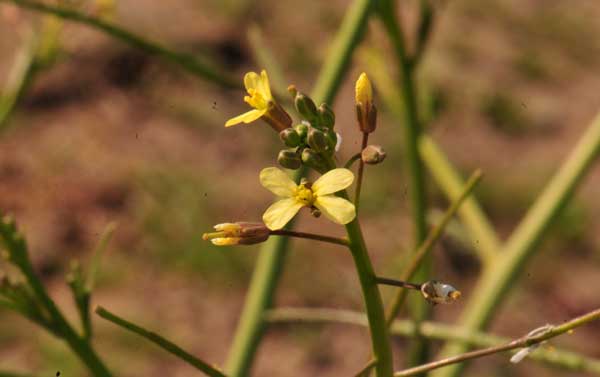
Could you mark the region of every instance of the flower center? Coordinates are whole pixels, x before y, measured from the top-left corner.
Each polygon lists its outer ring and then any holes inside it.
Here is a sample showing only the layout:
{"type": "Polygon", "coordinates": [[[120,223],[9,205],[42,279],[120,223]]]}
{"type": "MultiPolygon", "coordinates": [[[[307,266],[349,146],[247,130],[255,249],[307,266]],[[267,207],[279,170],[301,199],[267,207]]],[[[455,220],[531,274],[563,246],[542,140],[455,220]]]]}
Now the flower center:
{"type": "Polygon", "coordinates": [[[268,108],[268,102],[262,94],[258,90],[251,88],[246,90],[250,96],[246,96],[244,97],[244,101],[254,108],[259,110],[263,110],[268,108]]]}
{"type": "Polygon", "coordinates": [[[312,205],[314,201],[314,196],[312,190],[308,188],[303,184],[302,184],[300,185],[299,185],[296,191],[295,197],[298,201],[307,206],[312,206],[312,205]]]}

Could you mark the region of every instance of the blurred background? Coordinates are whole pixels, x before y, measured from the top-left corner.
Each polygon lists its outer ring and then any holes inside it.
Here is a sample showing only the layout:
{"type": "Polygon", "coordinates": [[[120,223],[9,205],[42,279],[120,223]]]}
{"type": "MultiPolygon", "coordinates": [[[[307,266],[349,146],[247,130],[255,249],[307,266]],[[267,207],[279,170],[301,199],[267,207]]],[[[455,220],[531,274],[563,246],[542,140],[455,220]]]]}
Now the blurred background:
{"type": "MultiPolygon", "coordinates": [[[[68,23],[58,33],[58,54],[39,71],[0,134],[0,210],[14,214],[29,241],[32,258],[55,299],[75,319],[76,314],[64,278],[71,258],[87,261],[106,224],[115,221],[119,224],[104,260],[93,302],[160,333],[208,361],[222,364],[236,326],[258,247],[218,248],[200,238],[213,224],[235,220],[259,220],[273,196],[258,184],[259,169],[273,165],[281,143],[271,129],[261,122],[224,129],[225,120],[246,110],[242,90],[226,90],[84,26],[68,23]]],[[[479,166],[486,174],[475,192],[503,238],[510,233],[600,108],[600,3],[593,0],[458,0],[443,2],[419,76],[430,133],[465,175],[479,166]]],[[[241,80],[246,71],[259,70],[247,31],[254,26],[263,33],[264,42],[284,69],[286,81],[309,93],[349,1],[309,1],[119,0],[111,17],[121,26],[176,49],[204,55],[241,80]]],[[[490,328],[493,333],[516,338],[544,323],[559,323],[600,305],[599,201],[600,169],[594,169],[531,260],[490,328]]],[[[378,272],[396,277],[410,248],[410,217],[399,123],[380,105],[380,124],[370,140],[385,147],[389,158],[381,165],[367,168],[361,204],[365,236],[378,272]]],[[[268,330],[253,370],[256,376],[343,376],[358,371],[370,352],[367,330],[343,325],[272,325],[268,330]]],[[[276,305],[362,309],[361,294],[350,256],[341,247],[295,240],[277,295],[276,305]]],[[[22,318],[5,311],[0,312],[0,369],[31,371],[41,375],[83,376],[88,373],[67,347],[22,318]]],[[[95,317],[96,346],[110,368],[121,376],[190,376],[198,372],[156,347],[95,317]]],[[[335,101],[338,131],[343,135],[342,161],[358,151],[360,140],[354,116],[354,81],[361,71],[370,72],[373,52],[395,64],[380,23],[372,19],[364,42],[355,55],[351,70],[335,101]]],[[[447,235],[435,251],[435,279],[451,282],[468,298],[481,268],[470,244],[460,241],[460,228],[454,223],[455,238],[447,235]]],[[[16,60],[33,31],[43,28],[47,18],[4,4],[0,4],[0,83],[8,83],[16,60]]],[[[525,361],[515,367],[501,355],[478,360],[465,374],[469,376],[541,376],[576,375],[525,361]]],[[[600,324],[593,323],[551,343],[600,358],[600,324]]],[[[298,229],[342,235],[343,228],[303,213],[298,222],[298,229]]],[[[461,311],[461,303],[434,308],[434,319],[452,323],[461,311]]],[[[428,194],[433,207],[443,211],[449,203],[431,181],[428,194]]],[[[400,8],[410,26],[417,1],[409,1],[400,8]]],[[[398,364],[402,361],[406,340],[394,340],[398,364]]]]}

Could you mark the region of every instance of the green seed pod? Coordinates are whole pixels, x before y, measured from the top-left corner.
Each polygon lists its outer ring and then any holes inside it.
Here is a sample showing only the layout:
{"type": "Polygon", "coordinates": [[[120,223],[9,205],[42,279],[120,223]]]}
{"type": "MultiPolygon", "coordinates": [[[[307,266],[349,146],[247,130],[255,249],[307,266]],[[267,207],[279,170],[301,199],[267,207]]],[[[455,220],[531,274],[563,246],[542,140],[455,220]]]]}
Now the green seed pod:
{"type": "Polygon", "coordinates": [[[302,161],[299,155],[292,149],[284,149],[279,152],[277,160],[279,164],[283,167],[288,169],[295,170],[301,167],[302,161]]]}
{"type": "Polygon", "coordinates": [[[386,157],[386,153],[382,147],[378,145],[368,145],[361,153],[361,158],[364,163],[373,165],[383,162],[386,157]]]}
{"type": "Polygon", "coordinates": [[[307,138],[307,142],[310,147],[315,151],[319,153],[323,153],[329,150],[329,143],[326,137],[325,133],[313,127],[310,127],[307,138]]]}
{"type": "Polygon", "coordinates": [[[286,146],[291,147],[295,147],[299,146],[302,140],[301,140],[300,136],[297,131],[293,128],[290,127],[280,132],[279,136],[286,146]]]}
{"type": "Polygon", "coordinates": [[[319,172],[323,173],[327,170],[327,166],[326,162],[320,154],[309,148],[307,148],[302,151],[302,161],[305,165],[310,167],[314,169],[319,172]]]}
{"type": "Polygon", "coordinates": [[[333,129],[335,122],[335,115],[333,111],[330,107],[330,106],[325,103],[323,103],[319,106],[318,111],[319,117],[319,125],[324,128],[326,128],[333,129]]]}
{"type": "Polygon", "coordinates": [[[309,126],[308,126],[305,124],[302,123],[297,125],[294,128],[296,132],[297,132],[300,138],[301,142],[305,141],[308,133],[309,126]]]}
{"type": "Polygon", "coordinates": [[[312,124],[316,123],[318,116],[318,112],[316,106],[310,97],[302,93],[298,92],[295,98],[295,106],[299,114],[301,115],[312,124]]]}

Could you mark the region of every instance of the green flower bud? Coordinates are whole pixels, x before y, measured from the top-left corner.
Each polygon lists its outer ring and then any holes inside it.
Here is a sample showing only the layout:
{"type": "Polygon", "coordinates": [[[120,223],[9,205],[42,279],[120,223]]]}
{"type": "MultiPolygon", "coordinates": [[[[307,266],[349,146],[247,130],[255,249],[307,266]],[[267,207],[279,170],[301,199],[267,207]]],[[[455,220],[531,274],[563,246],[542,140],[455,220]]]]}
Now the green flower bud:
{"type": "Polygon", "coordinates": [[[277,160],[279,164],[283,167],[288,169],[295,170],[301,167],[302,161],[298,153],[292,149],[284,149],[279,152],[277,160]]]}
{"type": "Polygon", "coordinates": [[[386,157],[386,153],[382,147],[378,145],[368,145],[361,153],[361,158],[364,163],[374,165],[383,162],[386,157]]]}
{"type": "Polygon", "coordinates": [[[329,150],[329,143],[325,134],[325,133],[313,127],[310,127],[307,138],[307,142],[310,147],[315,151],[319,153],[323,153],[329,150]]]}
{"type": "Polygon", "coordinates": [[[301,141],[305,141],[307,136],[309,127],[305,124],[302,123],[297,125],[294,128],[295,130],[298,134],[301,140],[301,141]]]}
{"type": "Polygon", "coordinates": [[[298,92],[295,98],[295,106],[299,114],[300,114],[307,120],[312,124],[316,123],[318,118],[318,114],[316,106],[310,97],[302,93],[298,92]]]}
{"type": "Polygon", "coordinates": [[[319,118],[319,125],[325,128],[333,129],[335,122],[335,115],[330,106],[325,103],[323,103],[319,106],[318,110],[319,118]]]}
{"type": "Polygon", "coordinates": [[[329,148],[329,152],[331,153],[335,152],[335,148],[337,144],[337,141],[338,137],[335,131],[330,130],[325,133],[329,148]]]}
{"type": "Polygon", "coordinates": [[[307,148],[302,151],[302,161],[305,165],[310,167],[314,169],[319,172],[324,173],[327,169],[327,165],[325,160],[320,154],[309,148],[307,148]]]}
{"type": "Polygon", "coordinates": [[[300,136],[296,130],[290,127],[280,132],[279,136],[286,146],[291,147],[295,147],[299,146],[302,140],[301,140],[300,136]]]}

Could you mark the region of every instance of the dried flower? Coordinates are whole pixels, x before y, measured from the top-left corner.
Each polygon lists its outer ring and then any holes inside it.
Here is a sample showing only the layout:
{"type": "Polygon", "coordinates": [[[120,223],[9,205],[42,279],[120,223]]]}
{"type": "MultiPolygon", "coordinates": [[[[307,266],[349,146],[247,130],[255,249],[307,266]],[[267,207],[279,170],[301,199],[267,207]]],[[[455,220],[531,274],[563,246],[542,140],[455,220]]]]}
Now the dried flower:
{"type": "Polygon", "coordinates": [[[265,241],[269,238],[270,232],[262,223],[246,222],[238,222],[234,223],[224,223],[215,225],[214,228],[217,232],[203,234],[203,240],[210,240],[215,245],[220,246],[239,245],[237,244],[246,245],[260,243],[265,241]]]}
{"type": "Polygon", "coordinates": [[[453,286],[433,280],[431,280],[421,285],[421,292],[425,299],[430,302],[434,304],[448,304],[453,302],[457,300],[461,297],[461,292],[454,288],[453,286]]]}

